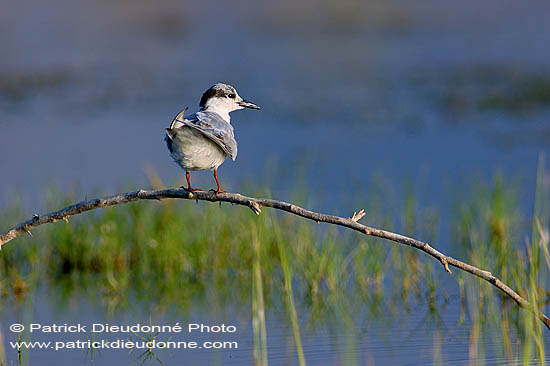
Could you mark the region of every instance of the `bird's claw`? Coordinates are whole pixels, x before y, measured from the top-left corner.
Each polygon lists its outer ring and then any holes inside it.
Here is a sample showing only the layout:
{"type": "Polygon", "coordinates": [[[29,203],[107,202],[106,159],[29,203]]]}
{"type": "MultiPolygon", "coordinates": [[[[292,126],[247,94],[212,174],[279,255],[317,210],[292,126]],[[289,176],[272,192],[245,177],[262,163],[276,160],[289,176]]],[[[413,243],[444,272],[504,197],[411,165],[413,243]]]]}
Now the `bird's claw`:
{"type": "Polygon", "coordinates": [[[203,190],[200,189],[194,189],[189,187],[181,186],[178,188],[183,189],[190,192],[198,192],[203,190]]]}

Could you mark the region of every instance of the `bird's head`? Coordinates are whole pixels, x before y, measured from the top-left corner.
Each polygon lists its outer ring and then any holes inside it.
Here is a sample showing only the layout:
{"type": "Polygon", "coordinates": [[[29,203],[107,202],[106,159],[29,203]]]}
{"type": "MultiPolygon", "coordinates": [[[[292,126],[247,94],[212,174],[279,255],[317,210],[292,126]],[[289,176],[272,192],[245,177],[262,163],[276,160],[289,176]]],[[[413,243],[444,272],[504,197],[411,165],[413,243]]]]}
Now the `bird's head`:
{"type": "Polygon", "coordinates": [[[255,104],[243,99],[237,92],[233,86],[221,83],[217,83],[204,92],[200,101],[200,108],[203,110],[208,110],[219,113],[221,115],[227,115],[233,111],[245,108],[260,109],[260,107],[255,104]]]}

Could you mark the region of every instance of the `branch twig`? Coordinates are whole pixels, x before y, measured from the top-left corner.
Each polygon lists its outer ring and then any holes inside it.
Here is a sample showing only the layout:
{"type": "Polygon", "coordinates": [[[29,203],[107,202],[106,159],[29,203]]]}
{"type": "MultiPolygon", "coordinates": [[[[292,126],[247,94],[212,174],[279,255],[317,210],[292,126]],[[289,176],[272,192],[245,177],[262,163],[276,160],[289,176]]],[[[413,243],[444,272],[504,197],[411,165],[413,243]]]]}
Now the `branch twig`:
{"type": "Polygon", "coordinates": [[[347,218],[319,213],[305,209],[296,205],[278,200],[249,197],[234,193],[228,193],[216,194],[212,192],[190,192],[184,189],[167,189],[150,191],[142,190],[106,197],[82,201],[54,212],[43,215],[35,214],[29,219],[0,234],[0,248],[5,244],[20,235],[28,233],[37,226],[62,220],[68,221],[68,217],[91,210],[140,200],[159,200],[173,198],[199,200],[215,202],[227,202],[248,207],[258,216],[261,212],[262,207],[269,207],[287,212],[318,222],[323,222],[349,228],[367,235],[381,238],[413,247],[422,251],[437,259],[448,273],[452,274],[449,265],[458,268],[490,283],[516,302],[521,307],[535,312],[542,322],[550,329],[550,319],[490,272],[483,270],[444,254],[424,242],[399,234],[371,227],[358,223],[359,219],[363,217],[364,212],[355,213],[351,218],[347,218]]]}

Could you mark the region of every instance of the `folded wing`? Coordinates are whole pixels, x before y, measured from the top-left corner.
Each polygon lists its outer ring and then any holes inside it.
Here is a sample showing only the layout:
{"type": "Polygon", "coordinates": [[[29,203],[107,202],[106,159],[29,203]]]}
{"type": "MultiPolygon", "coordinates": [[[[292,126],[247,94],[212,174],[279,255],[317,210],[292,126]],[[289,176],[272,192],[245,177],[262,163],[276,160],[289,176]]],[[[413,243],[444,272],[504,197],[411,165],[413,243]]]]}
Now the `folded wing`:
{"type": "Polygon", "coordinates": [[[168,130],[167,128],[167,135],[165,139],[169,150],[171,150],[171,138],[177,133],[177,129],[187,127],[193,128],[199,131],[206,137],[218,145],[232,160],[236,159],[238,149],[236,141],[234,137],[233,127],[222,118],[217,113],[205,111],[198,112],[187,117],[184,116],[186,110],[182,110],[173,120],[168,130]]]}

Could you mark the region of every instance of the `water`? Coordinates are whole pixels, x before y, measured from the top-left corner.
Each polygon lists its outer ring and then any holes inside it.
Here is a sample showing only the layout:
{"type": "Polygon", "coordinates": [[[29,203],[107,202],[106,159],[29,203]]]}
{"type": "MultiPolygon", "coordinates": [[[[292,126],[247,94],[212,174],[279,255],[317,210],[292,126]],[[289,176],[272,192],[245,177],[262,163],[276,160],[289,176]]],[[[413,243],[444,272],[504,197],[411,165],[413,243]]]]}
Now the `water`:
{"type": "MultiPolygon", "coordinates": [[[[422,204],[438,206],[444,224],[456,190],[468,189],[500,172],[507,180],[517,180],[526,194],[521,197],[527,211],[531,210],[538,152],[550,152],[550,102],[543,92],[537,93],[537,82],[550,80],[550,25],[546,20],[550,4],[540,0],[526,4],[508,1],[445,3],[430,1],[410,3],[401,1],[364,3],[349,1],[337,4],[304,1],[267,4],[243,1],[220,3],[210,1],[149,3],[124,1],[119,3],[58,1],[45,3],[30,0],[5,4],[0,18],[0,166],[0,208],[9,203],[15,193],[22,196],[29,213],[44,208],[42,193],[47,185],[54,184],[68,190],[76,184],[84,191],[104,194],[150,186],[146,172],[151,166],[167,185],[182,181],[183,173],[170,159],[161,137],[172,117],[186,105],[193,111],[204,89],[221,80],[235,85],[242,96],[262,106],[262,111],[239,111],[232,115],[240,151],[236,162],[227,161],[219,170],[223,188],[230,190],[269,175],[273,197],[288,200],[296,179],[303,176],[309,187],[305,201],[312,200],[319,209],[347,216],[361,207],[346,194],[354,187],[365,187],[380,177],[398,186],[404,181],[412,181],[422,204]],[[495,96],[506,101],[494,105],[495,96]]],[[[360,363],[424,364],[432,361],[431,356],[414,361],[409,355],[416,350],[433,348],[433,331],[422,335],[417,343],[408,337],[422,320],[409,313],[384,344],[377,336],[385,327],[365,325],[352,351],[335,339],[346,333],[339,329],[332,336],[312,329],[303,335],[306,359],[314,364],[343,363],[349,355],[360,363]],[[396,347],[409,338],[408,346],[396,347]]],[[[247,312],[236,320],[240,325],[239,341],[246,345],[235,352],[223,352],[211,359],[211,354],[194,352],[187,355],[195,363],[207,360],[220,364],[251,364],[251,315],[247,312]]],[[[292,342],[287,323],[268,313],[269,361],[273,364],[284,364],[292,342]]],[[[460,364],[467,359],[467,339],[449,332],[441,342],[446,361],[460,364]]],[[[68,313],[55,315],[55,306],[33,307],[34,317],[48,321],[79,319],[85,301],[68,313]]],[[[19,303],[5,309],[2,320],[4,339],[11,339],[5,325],[16,320],[19,303]]],[[[215,186],[209,172],[193,173],[193,180],[201,189],[215,186]]],[[[104,321],[103,312],[90,305],[86,321],[104,321]]],[[[30,358],[60,362],[60,353],[41,352],[30,358]]],[[[77,352],[64,352],[65,364],[81,362],[84,356],[77,352]]],[[[113,357],[123,361],[132,359],[124,353],[104,352],[102,363],[113,357]]],[[[441,316],[446,321],[456,315],[457,304],[441,316]]],[[[212,322],[211,312],[205,311],[202,319],[212,322]]],[[[48,303],[48,294],[40,294],[40,303],[48,303]]],[[[214,320],[233,321],[232,317],[221,316],[214,320]]],[[[165,364],[179,360],[167,357],[165,364]]],[[[128,319],[142,319],[144,313],[128,319]]]]}
{"type": "MultiPolygon", "coordinates": [[[[250,364],[254,363],[251,316],[248,309],[237,310],[229,306],[220,307],[213,303],[203,307],[195,305],[188,309],[172,309],[158,313],[132,309],[110,313],[99,305],[92,306],[87,299],[75,299],[64,305],[52,304],[48,294],[40,293],[28,300],[35,304],[21,303],[17,310],[3,310],[2,330],[9,359],[16,359],[15,351],[10,349],[9,342],[17,339],[7,327],[13,323],[51,325],[82,325],[87,328],[81,333],[46,333],[36,330],[24,341],[51,342],[49,350],[34,350],[24,355],[31,363],[91,364],[91,356],[86,348],[52,350],[56,347],[71,347],[65,342],[88,341],[125,341],[140,342],[147,332],[106,332],[107,326],[122,326],[139,324],[143,326],[156,325],[173,326],[177,324],[184,328],[182,332],[162,332],[154,339],[158,342],[197,342],[200,346],[204,342],[237,342],[231,349],[208,350],[179,348],[168,350],[154,350],[164,365],[182,364],[182,360],[194,364],[250,364]],[[213,333],[194,331],[188,333],[188,324],[220,325],[235,326],[236,332],[213,333]],[[92,333],[94,323],[96,332],[92,333]]],[[[347,328],[325,319],[314,320],[302,315],[301,328],[305,357],[310,364],[323,365],[343,364],[349,362],[373,364],[430,364],[436,361],[433,357],[434,340],[438,340],[444,352],[441,359],[461,363],[468,361],[468,333],[458,319],[459,312],[455,303],[441,312],[431,313],[423,305],[406,313],[386,313],[380,309],[378,314],[365,313],[347,328]]],[[[275,365],[296,364],[297,360],[292,332],[284,313],[269,310],[266,315],[268,334],[267,338],[269,363],[275,365]]],[[[144,351],[137,349],[130,353],[128,349],[101,349],[95,356],[95,364],[131,363],[144,351]]],[[[300,314],[307,314],[307,309],[300,309],[300,314]]]]}

